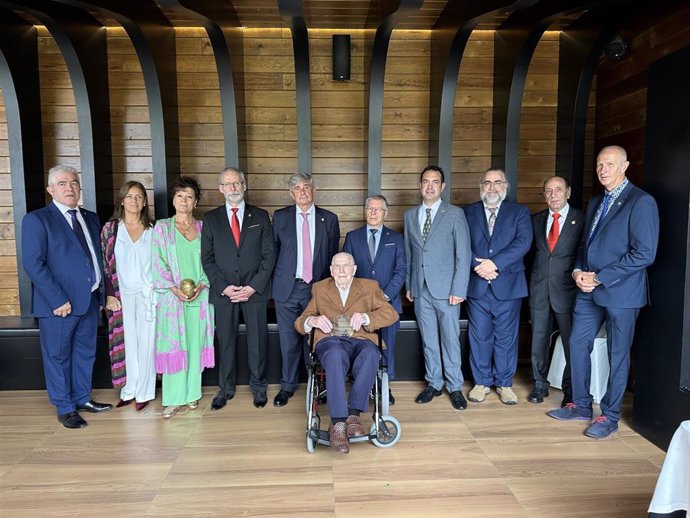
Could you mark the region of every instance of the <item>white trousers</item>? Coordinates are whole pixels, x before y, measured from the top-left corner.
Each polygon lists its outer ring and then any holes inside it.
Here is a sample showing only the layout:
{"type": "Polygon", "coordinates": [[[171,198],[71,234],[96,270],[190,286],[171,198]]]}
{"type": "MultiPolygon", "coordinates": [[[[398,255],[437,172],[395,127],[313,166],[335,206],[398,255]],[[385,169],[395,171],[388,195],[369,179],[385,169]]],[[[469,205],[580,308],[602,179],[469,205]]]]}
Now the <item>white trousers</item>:
{"type": "Polygon", "coordinates": [[[150,298],[143,292],[133,294],[121,293],[121,299],[125,348],[126,372],[126,383],[121,390],[120,398],[125,401],[134,399],[138,402],[145,402],[155,399],[156,374],[155,369],[155,321],[150,312],[150,298]]]}

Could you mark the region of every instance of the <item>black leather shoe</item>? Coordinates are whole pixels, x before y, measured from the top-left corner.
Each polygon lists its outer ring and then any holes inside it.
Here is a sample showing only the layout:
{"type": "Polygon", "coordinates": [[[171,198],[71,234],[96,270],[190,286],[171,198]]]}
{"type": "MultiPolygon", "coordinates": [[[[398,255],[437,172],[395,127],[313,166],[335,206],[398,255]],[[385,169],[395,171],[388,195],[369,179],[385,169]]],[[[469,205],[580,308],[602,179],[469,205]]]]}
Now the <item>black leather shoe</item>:
{"type": "Polygon", "coordinates": [[[545,396],[546,398],[549,394],[548,388],[543,388],[545,389],[535,387],[532,391],[528,396],[528,402],[538,404],[543,402],[545,396]]]}
{"type": "Polygon", "coordinates": [[[113,408],[111,404],[100,403],[90,400],[83,404],[77,406],[77,410],[82,411],[93,413],[98,413],[108,411],[113,408]]]}
{"type": "Polygon", "coordinates": [[[391,406],[395,405],[395,400],[396,402],[394,395],[393,397],[392,390],[391,392],[389,388],[389,406],[391,406]]]}
{"type": "Polygon", "coordinates": [[[227,394],[224,390],[220,389],[212,401],[211,406],[211,410],[217,410],[221,409],[226,406],[228,400],[231,400],[234,396],[234,394],[227,394]]]}
{"type": "Polygon", "coordinates": [[[427,386],[417,397],[414,401],[419,404],[423,404],[428,403],[432,401],[434,397],[439,397],[442,393],[442,391],[436,390],[431,386],[427,386]]]}
{"type": "Polygon", "coordinates": [[[86,427],[88,423],[80,416],[78,412],[74,411],[64,414],[58,415],[58,420],[65,428],[72,429],[76,429],[86,427]]]}
{"type": "Polygon", "coordinates": [[[259,392],[254,395],[254,401],[253,403],[256,408],[264,408],[267,403],[267,396],[265,392],[259,392]]]}
{"type": "Polygon", "coordinates": [[[294,392],[284,390],[280,390],[275,397],[273,402],[274,406],[279,407],[285,406],[288,402],[289,398],[293,396],[294,392]]]}
{"type": "Polygon", "coordinates": [[[450,393],[449,395],[452,406],[457,410],[465,410],[467,407],[467,402],[462,392],[463,391],[458,390],[450,393]]]}

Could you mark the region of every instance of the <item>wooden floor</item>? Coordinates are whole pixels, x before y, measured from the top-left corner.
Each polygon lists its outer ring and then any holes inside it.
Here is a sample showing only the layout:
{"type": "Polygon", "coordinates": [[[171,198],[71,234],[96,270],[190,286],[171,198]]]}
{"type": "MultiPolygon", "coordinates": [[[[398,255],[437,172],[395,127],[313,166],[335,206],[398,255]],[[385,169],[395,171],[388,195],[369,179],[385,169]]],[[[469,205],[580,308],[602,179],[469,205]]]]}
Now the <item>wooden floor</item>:
{"type": "MultiPolygon", "coordinates": [[[[209,411],[214,388],[206,387],[200,408],[163,421],[159,403],[139,414],[131,406],[95,416],[86,414],[90,426],[81,430],[67,430],[58,424],[44,391],[0,392],[0,517],[97,516],[107,517],[188,516],[430,517],[439,516],[483,518],[644,517],[665,453],[629,429],[630,404],[628,400],[618,437],[597,442],[582,435],[586,422],[557,422],[543,414],[561,401],[562,393],[556,389],[542,406],[525,402],[529,389],[526,380],[516,380],[516,391],[521,401],[515,408],[501,405],[496,394],[462,412],[453,411],[445,394],[424,407],[413,403],[422,383],[398,382],[392,384],[397,403],[390,412],[402,422],[402,440],[391,449],[380,449],[369,443],[354,444],[349,455],[337,455],[322,446],[312,455],[306,452],[303,386],[284,409],[270,405],[277,388],[270,387],[268,407],[256,410],[246,386],[221,412],[209,411]]],[[[115,391],[95,391],[95,400],[117,402],[115,391]]]]}

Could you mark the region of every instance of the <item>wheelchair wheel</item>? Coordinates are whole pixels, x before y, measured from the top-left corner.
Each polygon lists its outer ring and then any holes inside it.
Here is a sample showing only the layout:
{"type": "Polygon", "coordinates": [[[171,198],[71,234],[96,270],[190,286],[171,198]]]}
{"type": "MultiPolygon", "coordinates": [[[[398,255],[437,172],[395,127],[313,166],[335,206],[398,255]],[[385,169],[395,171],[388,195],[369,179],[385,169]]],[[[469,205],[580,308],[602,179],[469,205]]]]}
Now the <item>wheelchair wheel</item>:
{"type": "Polygon", "coordinates": [[[372,424],[370,431],[370,436],[373,436],[372,441],[374,445],[380,448],[388,448],[393,446],[400,440],[401,434],[401,427],[399,422],[395,417],[389,416],[382,416],[379,421],[378,434],[376,428],[376,423],[372,424]]]}
{"type": "Polygon", "coordinates": [[[389,416],[389,390],[390,390],[387,372],[383,371],[380,378],[380,392],[381,402],[380,411],[380,415],[385,416],[389,416]]]}
{"type": "Polygon", "coordinates": [[[313,415],[311,420],[310,427],[306,433],[306,441],[307,451],[310,453],[315,453],[318,442],[316,438],[319,434],[320,426],[320,417],[317,415],[313,415]]]}
{"type": "Polygon", "coordinates": [[[314,386],[315,378],[314,373],[312,368],[310,367],[308,371],[308,378],[306,390],[305,401],[305,411],[308,416],[310,410],[312,401],[314,386]]]}

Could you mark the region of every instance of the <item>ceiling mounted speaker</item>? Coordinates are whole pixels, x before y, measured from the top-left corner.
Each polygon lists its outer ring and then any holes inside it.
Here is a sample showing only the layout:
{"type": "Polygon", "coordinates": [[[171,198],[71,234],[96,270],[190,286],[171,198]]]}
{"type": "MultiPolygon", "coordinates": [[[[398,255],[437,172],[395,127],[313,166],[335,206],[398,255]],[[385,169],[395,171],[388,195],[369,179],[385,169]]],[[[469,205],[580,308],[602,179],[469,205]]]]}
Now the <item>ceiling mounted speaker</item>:
{"type": "Polygon", "coordinates": [[[618,61],[629,54],[630,48],[628,41],[624,40],[622,36],[617,33],[613,37],[605,46],[605,51],[608,61],[618,61]]]}
{"type": "Polygon", "coordinates": [[[350,35],[332,35],[333,79],[339,81],[350,80],[350,35]]]}

